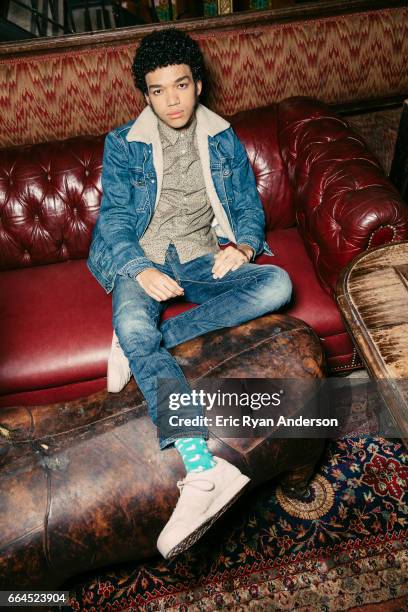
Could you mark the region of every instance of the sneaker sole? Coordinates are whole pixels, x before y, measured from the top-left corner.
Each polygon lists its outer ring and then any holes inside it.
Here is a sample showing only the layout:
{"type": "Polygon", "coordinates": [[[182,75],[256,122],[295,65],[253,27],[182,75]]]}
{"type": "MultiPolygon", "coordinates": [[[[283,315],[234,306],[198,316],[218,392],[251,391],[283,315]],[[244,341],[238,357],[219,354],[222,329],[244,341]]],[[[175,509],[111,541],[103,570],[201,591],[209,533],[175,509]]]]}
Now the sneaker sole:
{"type": "Polygon", "coordinates": [[[121,392],[128,383],[130,379],[124,384],[120,385],[115,385],[109,384],[107,385],[107,389],[108,393],[117,393],[121,392]]]}
{"type": "Polygon", "coordinates": [[[232,496],[224,503],[220,500],[212,505],[207,512],[209,514],[205,520],[201,523],[180,542],[168,552],[165,556],[166,559],[170,559],[191,547],[234,502],[242,494],[243,490],[250,481],[250,479],[246,476],[241,474],[224,493],[224,499],[227,494],[232,496]]]}

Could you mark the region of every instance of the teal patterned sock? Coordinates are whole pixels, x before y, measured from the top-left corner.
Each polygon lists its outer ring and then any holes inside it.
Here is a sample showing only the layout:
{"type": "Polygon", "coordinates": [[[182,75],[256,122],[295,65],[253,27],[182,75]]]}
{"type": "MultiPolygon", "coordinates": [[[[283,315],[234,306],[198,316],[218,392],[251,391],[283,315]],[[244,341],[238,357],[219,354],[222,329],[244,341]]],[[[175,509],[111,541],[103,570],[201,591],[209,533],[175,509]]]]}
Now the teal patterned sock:
{"type": "Polygon", "coordinates": [[[175,447],[179,452],[183,460],[187,473],[192,471],[197,472],[201,472],[210,469],[216,465],[216,463],[212,455],[208,449],[206,441],[202,438],[180,438],[175,441],[175,447]]]}

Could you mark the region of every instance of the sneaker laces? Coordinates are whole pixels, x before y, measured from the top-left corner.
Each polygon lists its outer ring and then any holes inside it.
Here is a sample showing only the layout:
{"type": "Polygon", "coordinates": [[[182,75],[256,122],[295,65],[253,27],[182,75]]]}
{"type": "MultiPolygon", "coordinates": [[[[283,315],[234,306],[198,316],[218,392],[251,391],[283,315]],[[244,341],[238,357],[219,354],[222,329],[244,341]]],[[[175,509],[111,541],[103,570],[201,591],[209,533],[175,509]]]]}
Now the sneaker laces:
{"type": "Polygon", "coordinates": [[[177,481],[177,486],[181,492],[185,486],[192,486],[192,487],[202,491],[211,491],[215,488],[215,484],[207,479],[198,476],[197,478],[193,478],[188,480],[177,481]]]}

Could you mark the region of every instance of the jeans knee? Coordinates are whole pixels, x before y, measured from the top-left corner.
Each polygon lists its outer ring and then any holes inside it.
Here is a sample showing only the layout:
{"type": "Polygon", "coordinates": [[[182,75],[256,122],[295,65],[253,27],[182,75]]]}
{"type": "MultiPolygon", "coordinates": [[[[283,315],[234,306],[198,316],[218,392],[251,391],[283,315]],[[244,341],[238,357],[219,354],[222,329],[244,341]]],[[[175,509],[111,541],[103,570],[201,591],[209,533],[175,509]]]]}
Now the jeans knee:
{"type": "Polygon", "coordinates": [[[114,319],[114,327],[121,346],[124,352],[128,357],[135,353],[141,353],[146,354],[155,351],[160,344],[161,339],[161,335],[157,327],[154,322],[145,317],[131,319],[124,317],[119,317],[114,319]]]}
{"type": "Polygon", "coordinates": [[[289,303],[292,295],[292,282],[287,272],[283,269],[277,266],[268,266],[264,266],[270,270],[265,270],[258,293],[259,303],[266,313],[267,312],[274,311],[289,303]]]}
{"type": "Polygon", "coordinates": [[[281,291],[282,305],[284,305],[290,302],[292,295],[293,285],[292,287],[292,282],[288,273],[284,269],[280,268],[281,274],[281,280],[279,281],[280,291],[281,291]]]}

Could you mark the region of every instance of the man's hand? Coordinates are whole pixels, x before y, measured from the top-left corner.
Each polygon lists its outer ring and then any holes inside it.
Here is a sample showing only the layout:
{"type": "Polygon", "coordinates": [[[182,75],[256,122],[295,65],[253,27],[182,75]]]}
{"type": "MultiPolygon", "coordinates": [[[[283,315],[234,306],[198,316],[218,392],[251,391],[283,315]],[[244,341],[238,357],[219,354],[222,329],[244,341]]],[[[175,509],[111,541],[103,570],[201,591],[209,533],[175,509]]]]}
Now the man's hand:
{"type": "Polygon", "coordinates": [[[147,268],[137,275],[134,279],[138,282],[148,295],[157,301],[163,301],[171,298],[178,297],[184,294],[184,289],[180,286],[172,278],[156,269],[157,268],[147,268]]]}
{"type": "Polygon", "coordinates": [[[238,245],[237,247],[229,246],[215,255],[215,262],[213,268],[212,267],[213,279],[222,278],[229,271],[238,269],[242,264],[247,263],[251,260],[253,253],[253,249],[247,245],[238,245]]]}

